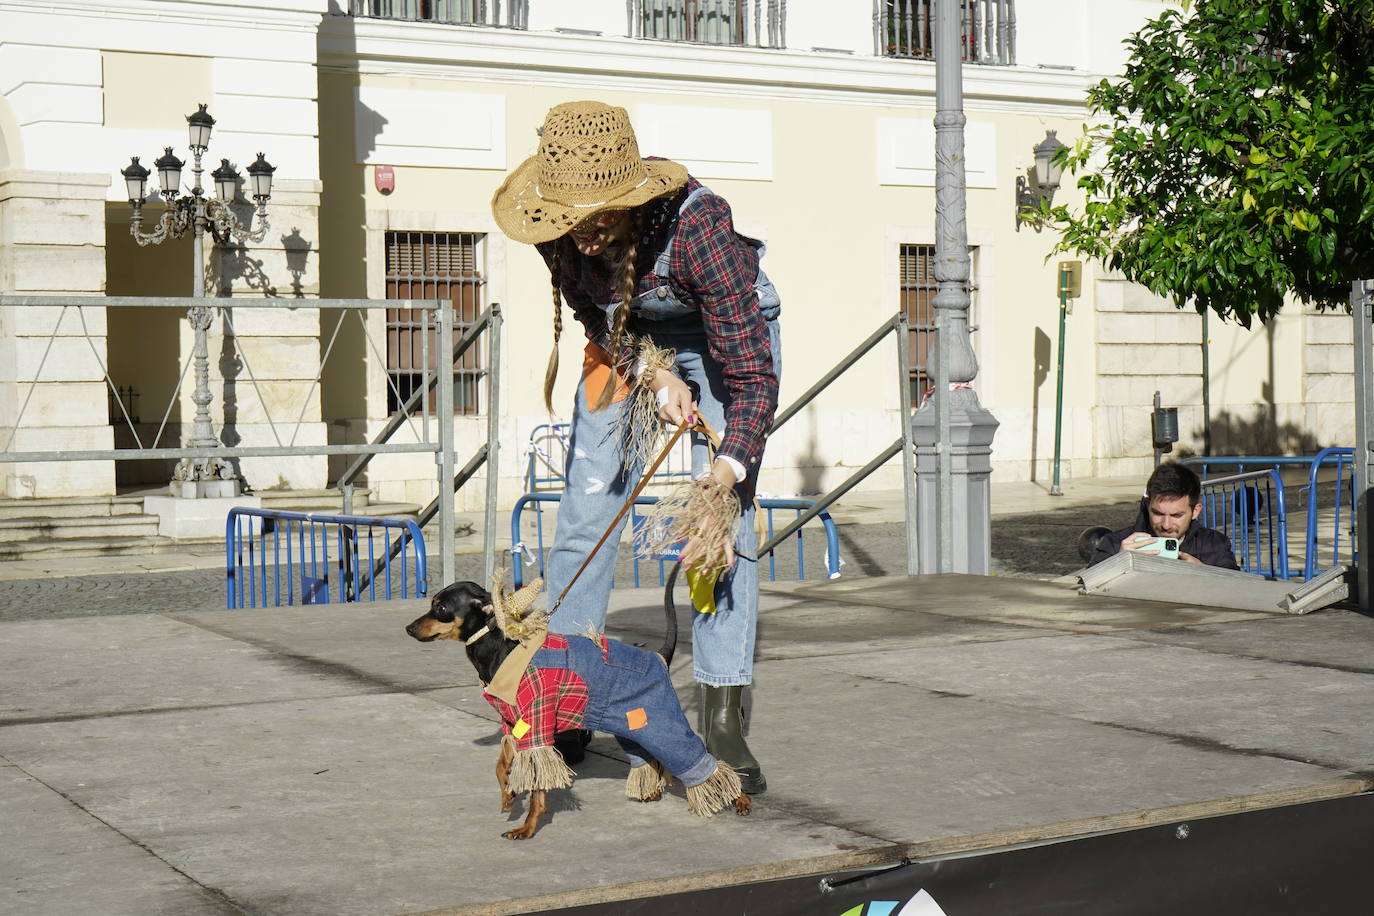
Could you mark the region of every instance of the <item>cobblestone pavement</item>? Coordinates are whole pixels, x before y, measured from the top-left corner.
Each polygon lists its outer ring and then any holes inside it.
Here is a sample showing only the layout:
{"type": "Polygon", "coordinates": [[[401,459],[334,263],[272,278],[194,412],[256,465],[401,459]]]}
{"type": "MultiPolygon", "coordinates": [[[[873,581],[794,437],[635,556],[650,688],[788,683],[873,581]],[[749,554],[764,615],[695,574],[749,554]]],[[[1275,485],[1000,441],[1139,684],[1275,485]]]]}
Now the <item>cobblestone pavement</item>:
{"type": "MultiPolygon", "coordinates": [[[[218,568],[158,573],[93,575],[0,581],[0,621],[61,618],[216,609],[225,607],[224,571],[218,568]]],[[[1070,572],[1082,566],[1074,545],[1082,529],[1093,525],[1124,526],[1134,518],[1134,507],[1118,505],[1079,507],[1025,515],[997,516],[992,519],[993,573],[1004,576],[1051,578],[1070,572]]],[[[844,576],[903,575],[906,567],[904,526],[900,524],[847,524],[838,527],[844,576]]],[[[483,564],[480,554],[459,554],[456,569],[458,579],[482,578],[483,564]]],[[[807,576],[823,575],[823,552],[814,541],[807,541],[807,576]]],[[[779,547],[778,577],[795,578],[796,560],[779,547]]],[[[653,585],[657,577],[652,563],[641,565],[641,584],[653,585]]],[[[631,573],[628,560],[622,559],[617,585],[629,584],[631,573]]]]}

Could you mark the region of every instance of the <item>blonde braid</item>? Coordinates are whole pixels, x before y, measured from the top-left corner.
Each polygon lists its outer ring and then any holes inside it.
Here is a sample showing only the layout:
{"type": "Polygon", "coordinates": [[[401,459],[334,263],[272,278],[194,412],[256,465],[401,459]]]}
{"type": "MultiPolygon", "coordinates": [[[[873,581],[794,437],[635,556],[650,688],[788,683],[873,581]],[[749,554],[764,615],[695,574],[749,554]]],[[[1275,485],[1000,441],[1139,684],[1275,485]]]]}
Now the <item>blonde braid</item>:
{"type": "MultiPolygon", "coordinates": [[[[637,284],[636,258],[641,226],[641,218],[638,210],[633,210],[630,216],[629,237],[621,265],[620,292],[621,303],[617,310],[609,342],[609,351],[613,368],[618,370],[622,362],[621,353],[624,346],[626,328],[637,284]]],[[[599,396],[596,410],[605,409],[611,402],[617,386],[618,377],[617,372],[613,371],[599,396]]]]}
{"type": "Polygon", "coordinates": [[[561,282],[560,257],[561,240],[555,243],[551,265],[552,297],[554,313],[553,319],[554,341],[547,366],[544,387],[544,394],[547,410],[551,416],[554,412],[552,405],[552,394],[559,367],[559,345],[562,329],[562,304],[560,288],[561,282]]]}

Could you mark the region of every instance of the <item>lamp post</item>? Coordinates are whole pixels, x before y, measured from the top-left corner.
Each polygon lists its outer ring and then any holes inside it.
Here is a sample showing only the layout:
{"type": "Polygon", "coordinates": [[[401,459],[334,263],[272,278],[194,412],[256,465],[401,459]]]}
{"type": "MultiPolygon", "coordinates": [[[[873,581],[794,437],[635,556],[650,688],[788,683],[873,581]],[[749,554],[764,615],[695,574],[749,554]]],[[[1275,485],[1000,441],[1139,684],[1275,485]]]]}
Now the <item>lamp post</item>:
{"type": "Polygon", "coordinates": [[[1061,478],[1061,455],[1064,365],[1066,330],[1066,317],[1070,309],[1070,300],[1080,296],[1082,264],[1078,261],[1060,261],[1058,267],[1058,341],[1055,426],[1054,437],[1053,477],[1050,495],[1062,497],[1061,478]]]}
{"type": "Polygon", "coordinates": [[[988,574],[990,570],[990,455],[998,421],[981,406],[972,385],[979,369],[969,336],[971,256],[968,248],[962,75],[961,8],[951,0],[938,0],[935,39],[936,72],[935,227],[935,275],[938,290],[932,301],[937,317],[934,394],[912,417],[917,464],[920,569],[924,572],[988,574]]]}
{"type": "MultiPolygon", "coordinates": [[[[257,230],[241,224],[230,207],[238,191],[239,171],[226,159],[211,173],[217,197],[208,197],[202,185],[202,159],[208,148],[214,120],[204,103],[187,118],[194,184],[187,194],[181,193],[181,175],[185,162],[176,156],[171,146],[153,163],[158,175],[159,192],[166,205],[154,232],[143,232],[143,208],[151,172],[134,155],[129,166],[122,169],[132,209],[130,232],[140,247],[153,245],[191,233],[193,241],[193,297],[205,299],[203,240],[208,231],[214,244],[261,242],[268,228],[266,206],[270,196],[274,167],[267,162],[261,152],[247,168],[251,196],[256,206],[257,230]]],[[[195,390],[191,398],[197,409],[186,447],[212,449],[220,446],[207,409],[213,398],[209,386],[207,333],[214,314],[209,306],[197,304],[186,313],[194,333],[195,390]]],[[[221,457],[182,458],[173,474],[172,493],[183,497],[236,496],[241,484],[231,466],[221,457]]]]}

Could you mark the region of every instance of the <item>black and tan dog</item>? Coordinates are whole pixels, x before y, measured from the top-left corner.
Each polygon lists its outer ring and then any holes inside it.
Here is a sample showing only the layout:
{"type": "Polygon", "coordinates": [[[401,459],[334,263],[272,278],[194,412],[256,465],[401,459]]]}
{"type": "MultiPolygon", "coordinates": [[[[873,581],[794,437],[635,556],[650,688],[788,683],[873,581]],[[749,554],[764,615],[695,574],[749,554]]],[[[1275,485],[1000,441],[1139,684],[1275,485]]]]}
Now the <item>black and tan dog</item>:
{"type": "Polygon", "coordinates": [[[420,641],[460,639],[485,689],[484,695],[502,717],[504,734],[496,768],[503,812],[511,810],[520,791],[531,793],[525,823],[502,834],[511,840],[532,838],[547,807],[546,790],[571,786],[572,772],[554,746],[554,736],[588,728],[613,734],[631,761],[626,790],[628,798],[645,802],[658,800],[673,774],[687,787],[689,809],[704,817],[732,804],[737,814],[749,814],[751,802],[741,789],[738,774],[711,756],[686,720],[667,672],[677,639],[676,615],[668,607],[666,640],[657,654],[600,635],[568,636],[544,632],[542,614],[524,614],[539,586],[530,586],[513,596],[492,595],[474,582],[458,582],[435,594],[429,611],[406,627],[407,634],[420,641]]]}

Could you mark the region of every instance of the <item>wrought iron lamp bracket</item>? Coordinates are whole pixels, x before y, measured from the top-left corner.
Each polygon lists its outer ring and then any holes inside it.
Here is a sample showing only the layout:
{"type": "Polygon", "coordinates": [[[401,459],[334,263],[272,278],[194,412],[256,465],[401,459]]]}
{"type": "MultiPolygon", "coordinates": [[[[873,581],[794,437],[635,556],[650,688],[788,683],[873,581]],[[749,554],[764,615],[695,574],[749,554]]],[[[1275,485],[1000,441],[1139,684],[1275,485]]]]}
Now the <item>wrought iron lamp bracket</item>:
{"type": "Polygon", "coordinates": [[[253,217],[249,217],[249,225],[245,226],[240,223],[228,203],[215,199],[207,200],[207,225],[214,239],[219,245],[227,245],[231,238],[240,244],[261,242],[265,237],[269,227],[265,198],[255,197],[256,208],[255,215],[258,224],[256,229],[251,229],[253,217]]]}
{"type": "Polygon", "coordinates": [[[134,206],[130,224],[131,235],[140,247],[159,244],[168,238],[182,238],[194,225],[194,207],[186,205],[191,202],[187,197],[170,201],[158,220],[156,230],[146,233],[142,231],[143,217],[141,202],[134,206]]]}

